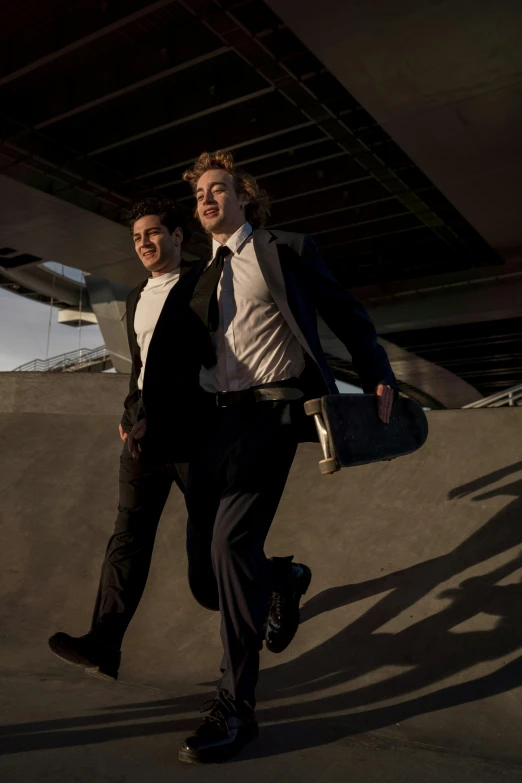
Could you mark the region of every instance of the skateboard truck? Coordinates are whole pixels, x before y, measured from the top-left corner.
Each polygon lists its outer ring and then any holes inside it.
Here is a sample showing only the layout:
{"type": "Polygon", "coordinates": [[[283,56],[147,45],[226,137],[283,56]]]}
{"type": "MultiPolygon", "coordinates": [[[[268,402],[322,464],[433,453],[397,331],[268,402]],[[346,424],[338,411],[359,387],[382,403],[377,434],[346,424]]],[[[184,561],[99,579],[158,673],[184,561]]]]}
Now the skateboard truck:
{"type": "Polygon", "coordinates": [[[304,409],[307,416],[313,416],[324,458],[319,461],[319,470],[322,475],[327,475],[332,474],[340,470],[340,465],[335,455],[332,457],[332,452],[329,435],[324,422],[322,409],[321,398],[315,398],[304,403],[304,409]]]}

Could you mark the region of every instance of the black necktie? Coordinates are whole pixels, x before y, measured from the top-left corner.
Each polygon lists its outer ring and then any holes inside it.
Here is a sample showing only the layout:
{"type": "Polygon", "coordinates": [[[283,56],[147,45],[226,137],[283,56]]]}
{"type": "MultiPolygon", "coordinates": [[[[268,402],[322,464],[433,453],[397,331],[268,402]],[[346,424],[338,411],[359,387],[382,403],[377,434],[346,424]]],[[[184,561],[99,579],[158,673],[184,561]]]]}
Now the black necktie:
{"type": "Polygon", "coordinates": [[[222,274],[225,260],[232,252],[226,245],[222,245],[218,250],[212,262],[202,274],[197,284],[191,301],[190,306],[193,311],[208,329],[211,333],[217,330],[219,322],[219,308],[217,298],[217,287],[222,274]]]}

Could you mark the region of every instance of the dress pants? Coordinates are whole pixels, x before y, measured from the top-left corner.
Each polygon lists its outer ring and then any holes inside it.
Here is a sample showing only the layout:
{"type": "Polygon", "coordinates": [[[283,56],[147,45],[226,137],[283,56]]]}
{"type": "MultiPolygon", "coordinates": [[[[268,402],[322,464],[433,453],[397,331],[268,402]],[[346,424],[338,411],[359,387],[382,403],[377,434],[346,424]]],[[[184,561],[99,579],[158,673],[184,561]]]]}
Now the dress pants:
{"type": "Polygon", "coordinates": [[[144,590],[149,571],[158,524],[173,482],[183,491],[188,466],[155,462],[145,449],[136,460],[131,456],[125,443],[120,457],[118,513],[113,534],[109,540],[102,568],[90,632],[102,641],[120,647],[127,628],[137,608],[144,590]]]}
{"type": "Polygon", "coordinates": [[[190,586],[195,597],[203,605],[221,611],[221,635],[224,651],[217,697],[227,709],[240,715],[254,708],[263,627],[267,614],[271,592],[282,588],[288,572],[290,558],[268,560],[264,553],[264,544],[284,489],[297,447],[297,436],[289,418],[292,403],[263,401],[215,409],[204,444],[190,466],[185,497],[189,514],[187,541],[190,586]]]}

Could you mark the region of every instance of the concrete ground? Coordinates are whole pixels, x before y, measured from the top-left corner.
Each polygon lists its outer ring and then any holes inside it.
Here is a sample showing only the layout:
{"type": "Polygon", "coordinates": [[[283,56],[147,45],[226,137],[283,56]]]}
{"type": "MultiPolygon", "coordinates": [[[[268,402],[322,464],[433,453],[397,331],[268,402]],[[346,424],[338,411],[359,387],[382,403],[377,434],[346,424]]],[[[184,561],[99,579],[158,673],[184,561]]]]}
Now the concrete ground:
{"type": "Polygon", "coordinates": [[[411,457],[322,477],[317,470],[318,447],[310,443],[301,447],[267,545],[267,554],[291,554],[313,568],[313,581],[302,610],[302,624],[292,646],[280,657],[264,652],[258,694],[259,740],[224,766],[186,767],[177,762],[179,743],[198,722],[200,703],[212,695],[220,658],[218,617],[195,604],[186,585],[183,501],[173,489],[159,532],[147,591],[125,640],[119,683],[97,681],[50,655],[46,637],[59,629],[77,635],[87,631],[103,552],[114,521],[117,499],[118,413],[125,380],[117,376],[2,376],[0,381],[0,781],[110,783],[149,781],[298,781],[449,781],[522,781],[521,709],[522,705],[522,498],[521,409],[431,412],[429,444],[411,457]]]}

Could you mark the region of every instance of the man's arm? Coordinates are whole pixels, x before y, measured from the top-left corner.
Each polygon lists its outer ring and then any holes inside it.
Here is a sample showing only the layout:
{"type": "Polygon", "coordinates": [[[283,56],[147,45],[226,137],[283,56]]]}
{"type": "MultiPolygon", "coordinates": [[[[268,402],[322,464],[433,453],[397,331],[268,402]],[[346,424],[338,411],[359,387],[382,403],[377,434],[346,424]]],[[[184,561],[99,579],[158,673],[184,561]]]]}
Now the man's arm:
{"type": "Polygon", "coordinates": [[[128,314],[134,312],[135,306],[135,299],[140,293],[137,289],[133,289],[127,297],[126,306],[126,319],[128,343],[131,360],[131,371],[129,383],[129,391],[124,401],[124,410],[121,421],[120,428],[120,436],[124,439],[121,435],[121,430],[128,434],[131,431],[135,423],[141,419],[144,415],[140,391],[138,387],[138,375],[137,366],[141,365],[139,350],[134,330],[134,325],[129,320],[128,314]]]}
{"type": "Polygon", "coordinates": [[[332,331],[346,347],[351,355],[354,368],[360,378],[364,391],[378,393],[378,386],[388,386],[398,392],[399,388],[384,348],[379,345],[375,328],[366,310],[332,275],[320,257],[314,242],[310,237],[305,236],[300,251],[308,286],[316,305],[318,312],[332,331]]]}

